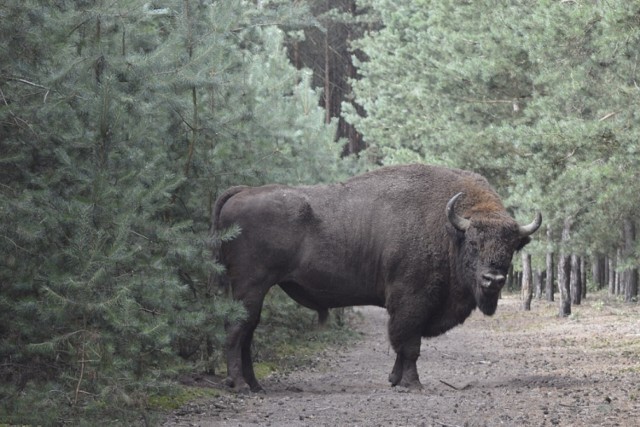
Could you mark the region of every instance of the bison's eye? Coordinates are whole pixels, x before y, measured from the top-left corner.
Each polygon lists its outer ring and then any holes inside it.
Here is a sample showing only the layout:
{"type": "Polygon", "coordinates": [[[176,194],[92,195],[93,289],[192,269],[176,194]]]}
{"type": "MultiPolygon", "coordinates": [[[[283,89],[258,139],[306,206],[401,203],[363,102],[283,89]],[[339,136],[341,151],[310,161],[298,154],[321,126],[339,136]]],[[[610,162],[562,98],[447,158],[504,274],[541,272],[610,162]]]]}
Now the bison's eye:
{"type": "Polygon", "coordinates": [[[474,237],[476,236],[467,236],[466,243],[470,246],[477,247],[479,244],[479,242],[477,238],[474,237]]]}
{"type": "Polygon", "coordinates": [[[491,269],[495,270],[496,271],[506,273],[509,269],[509,265],[508,265],[501,263],[491,263],[491,269]]]}

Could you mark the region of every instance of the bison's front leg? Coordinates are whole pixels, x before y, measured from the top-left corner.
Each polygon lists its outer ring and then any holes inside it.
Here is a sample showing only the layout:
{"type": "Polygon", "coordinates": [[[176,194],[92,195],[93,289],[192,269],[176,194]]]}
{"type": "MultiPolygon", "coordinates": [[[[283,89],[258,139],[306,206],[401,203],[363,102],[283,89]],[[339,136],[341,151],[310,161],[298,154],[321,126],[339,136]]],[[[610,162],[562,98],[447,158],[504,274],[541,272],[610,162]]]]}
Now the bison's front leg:
{"type": "Polygon", "coordinates": [[[392,386],[395,386],[399,384],[402,378],[403,368],[403,356],[397,353],[395,362],[391,373],[390,374],[388,379],[392,386]]]}
{"type": "Polygon", "coordinates": [[[392,387],[397,385],[413,389],[421,389],[422,385],[420,382],[416,363],[420,353],[420,348],[421,336],[417,321],[412,321],[401,314],[392,313],[389,322],[389,337],[393,348],[397,354],[393,369],[389,377],[392,387]]]}
{"type": "Polygon", "coordinates": [[[401,345],[396,348],[397,355],[394,367],[389,377],[392,386],[397,386],[406,387],[412,389],[422,389],[417,370],[417,360],[419,356],[420,340],[420,335],[401,345]]]}

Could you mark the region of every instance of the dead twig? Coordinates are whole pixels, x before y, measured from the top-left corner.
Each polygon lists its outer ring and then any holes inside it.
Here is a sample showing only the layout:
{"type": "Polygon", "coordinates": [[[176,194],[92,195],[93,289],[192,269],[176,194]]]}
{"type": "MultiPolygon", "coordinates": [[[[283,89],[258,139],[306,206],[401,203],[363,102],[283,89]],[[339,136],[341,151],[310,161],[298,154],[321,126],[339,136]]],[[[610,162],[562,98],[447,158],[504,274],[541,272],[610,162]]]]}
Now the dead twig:
{"type": "Polygon", "coordinates": [[[451,97],[454,99],[465,102],[471,103],[494,104],[510,104],[514,102],[513,99],[483,99],[463,97],[451,97]]]}
{"type": "Polygon", "coordinates": [[[79,364],[81,364],[79,377],[75,391],[74,404],[74,406],[77,405],[79,397],[80,389],[83,380],[85,368],[86,359],[85,348],[85,343],[83,340],[82,347],[82,359],[79,364]]]}
{"type": "Polygon", "coordinates": [[[467,389],[470,385],[471,384],[465,384],[464,386],[460,387],[455,386],[445,381],[440,379],[439,381],[445,385],[455,390],[460,391],[467,389]]]}
{"type": "Polygon", "coordinates": [[[561,159],[561,161],[565,161],[574,156],[577,150],[577,147],[573,149],[573,151],[568,154],[568,155],[561,159]]]}
{"type": "Polygon", "coordinates": [[[223,385],[222,383],[218,383],[210,380],[206,378],[203,378],[203,381],[212,385],[216,387],[222,387],[223,385]]]}
{"type": "Polygon", "coordinates": [[[604,121],[614,116],[620,112],[616,111],[615,112],[611,112],[602,117],[597,121],[601,122],[604,121]]]}
{"type": "Polygon", "coordinates": [[[435,420],[433,421],[439,425],[439,426],[444,427],[462,427],[459,425],[455,424],[451,424],[445,423],[441,421],[437,420],[435,420]]]}
{"type": "Polygon", "coordinates": [[[43,99],[43,103],[46,103],[47,98],[50,92],[50,89],[42,85],[29,81],[28,80],[16,77],[7,77],[7,80],[19,82],[30,86],[35,87],[42,89],[46,91],[43,99]]]}

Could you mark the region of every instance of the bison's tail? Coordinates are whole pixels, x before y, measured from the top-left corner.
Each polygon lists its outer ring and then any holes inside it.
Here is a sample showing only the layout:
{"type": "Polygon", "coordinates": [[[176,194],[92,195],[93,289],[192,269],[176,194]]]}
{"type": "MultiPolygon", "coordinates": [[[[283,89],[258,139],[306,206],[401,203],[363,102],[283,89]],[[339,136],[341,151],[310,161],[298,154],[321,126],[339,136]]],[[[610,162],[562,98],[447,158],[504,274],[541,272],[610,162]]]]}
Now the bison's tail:
{"type": "Polygon", "coordinates": [[[235,186],[228,189],[221,195],[218,198],[214,203],[211,227],[211,232],[214,233],[219,230],[219,219],[220,213],[224,205],[230,198],[244,190],[250,187],[246,186],[235,186]]]}
{"type": "Polygon", "coordinates": [[[220,254],[221,239],[219,235],[220,231],[220,213],[225,203],[232,197],[247,188],[247,186],[236,186],[228,189],[215,201],[212,212],[212,217],[210,231],[210,237],[212,256],[220,270],[216,271],[212,271],[209,277],[209,281],[213,288],[218,288],[221,293],[228,294],[229,290],[229,283],[228,279],[224,273],[224,266],[220,254]],[[212,286],[216,284],[217,282],[217,286],[212,286]]]}

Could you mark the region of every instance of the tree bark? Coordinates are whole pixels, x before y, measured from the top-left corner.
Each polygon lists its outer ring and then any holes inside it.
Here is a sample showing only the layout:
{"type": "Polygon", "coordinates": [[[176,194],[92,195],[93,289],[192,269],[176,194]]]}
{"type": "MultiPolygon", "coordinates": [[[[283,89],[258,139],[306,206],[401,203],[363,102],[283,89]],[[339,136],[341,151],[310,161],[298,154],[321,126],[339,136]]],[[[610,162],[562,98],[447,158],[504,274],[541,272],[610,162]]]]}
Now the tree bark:
{"type": "MultiPolygon", "coordinates": [[[[546,255],[546,268],[545,291],[547,301],[554,301],[554,253],[549,249],[546,255]]],[[[547,225],[547,241],[548,245],[551,245],[552,239],[551,227],[547,225]]]]}
{"type": "MultiPolygon", "coordinates": [[[[622,272],[618,271],[616,271],[615,290],[615,294],[617,295],[621,295],[622,291],[623,276],[624,276],[622,272]]],[[[618,248],[616,256],[616,262],[618,265],[622,263],[622,249],[618,248]]]]}
{"type": "Polygon", "coordinates": [[[348,142],[343,145],[342,154],[346,155],[358,153],[366,147],[365,141],[353,124],[347,122],[341,115],[342,102],[349,103],[360,115],[365,116],[364,108],[353,100],[350,80],[359,77],[353,61],[356,56],[363,60],[364,54],[358,50],[352,51],[352,40],[358,39],[366,32],[374,30],[381,24],[371,21],[366,24],[358,22],[360,14],[355,0],[331,1],[310,2],[311,12],[321,22],[324,29],[320,30],[315,24],[301,23],[304,34],[304,39],[293,38],[287,42],[288,56],[298,69],[307,67],[313,70],[312,83],[314,87],[324,89],[319,104],[325,108],[325,123],[336,117],[338,124],[335,137],[336,141],[345,138],[348,142]]]}
{"type": "Polygon", "coordinates": [[[324,71],[324,91],[325,123],[331,123],[331,69],[330,56],[331,54],[329,40],[329,34],[328,30],[325,34],[325,38],[324,43],[325,43],[324,58],[325,62],[324,71]]]}
{"type": "Polygon", "coordinates": [[[587,294],[587,278],[586,265],[586,261],[585,257],[580,257],[580,266],[581,276],[582,298],[583,301],[586,298],[587,294]]]}
{"type": "Polygon", "coordinates": [[[533,275],[533,280],[535,291],[535,298],[537,299],[541,299],[542,297],[542,271],[538,268],[536,268],[533,275]]]}
{"type": "Polygon", "coordinates": [[[600,255],[594,255],[592,261],[592,278],[593,282],[599,290],[605,286],[606,272],[606,262],[605,258],[600,255]]]}
{"type": "MultiPolygon", "coordinates": [[[[638,293],[638,268],[626,268],[624,275],[624,294],[625,302],[631,302],[637,299],[638,293]]],[[[624,251],[623,255],[626,261],[633,256],[634,247],[636,242],[636,235],[635,224],[633,220],[628,218],[624,220],[623,229],[624,251]]]]}
{"type": "MultiPolygon", "coordinates": [[[[558,265],[558,286],[560,293],[559,317],[568,317],[571,313],[571,294],[570,283],[571,263],[571,259],[570,255],[566,254],[564,248],[560,253],[558,265]]],[[[569,240],[572,221],[570,217],[565,219],[562,234],[562,242],[565,243],[569,240]]]]}
{"type": "Polygon", "coordinates": [[[517,282],[517,274],[514,270],[512,264],[509,268],[507,276],[507,281],[506,286],[508,291],[512,292],[517,282]]]}
{"type": "Polygon", "coordinates": [[[609,294],[611,295],[615,295],[616,293],[616,272],[615,267],[616,269],[615,262],[616,259],[614,255],[613,257],[608,257],[608,272],[609,270],[608,278],[608,282],[609,294]]]}
{"type": "Polygon", "coordinates": [[[531,308],[531,302],[533,294],[532,277],[531,259],[531,255],[523,252],[522,255],[522,265],[523,269],[522,274],[522,285],[523,305],[523,309],[528,312],[531,308]]]}
{"type": "Polygon", "coordinates": [[[580,305],[581,303],[582,291],[580,265],[580,258],[576,253],[571,255],[570,277],[570,281],[571,301],[573,305],[580,305]]]}

